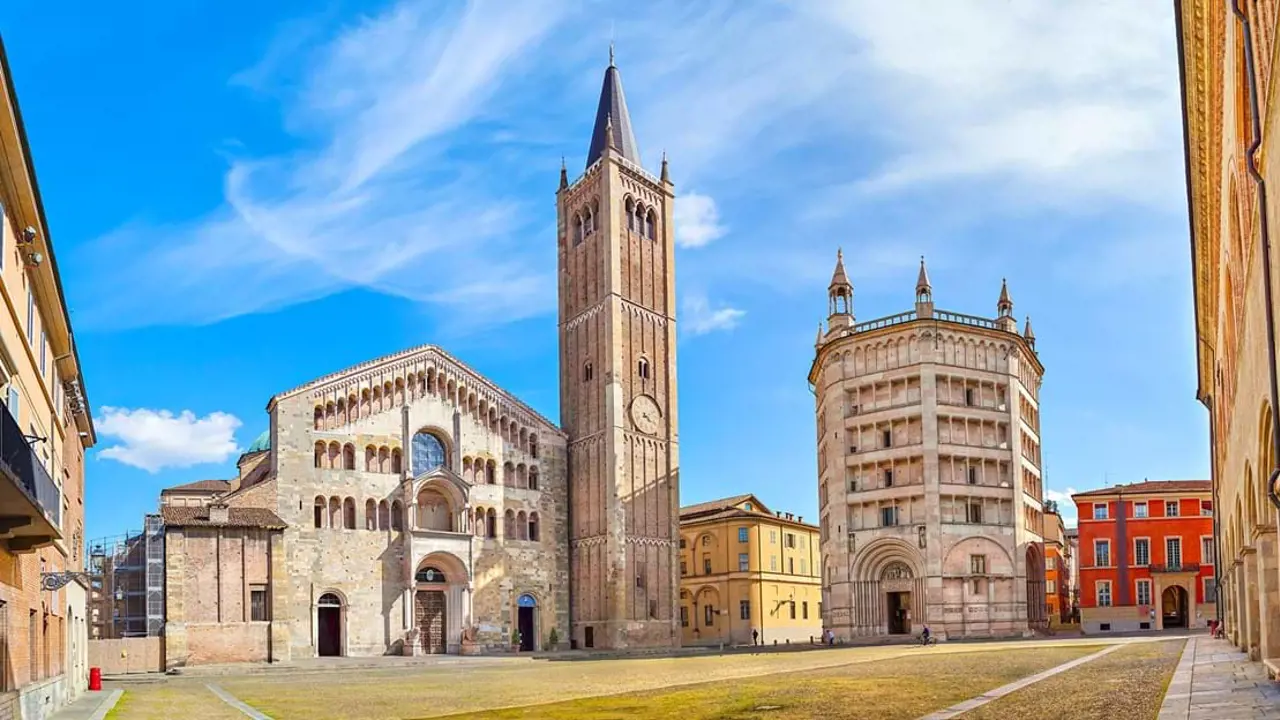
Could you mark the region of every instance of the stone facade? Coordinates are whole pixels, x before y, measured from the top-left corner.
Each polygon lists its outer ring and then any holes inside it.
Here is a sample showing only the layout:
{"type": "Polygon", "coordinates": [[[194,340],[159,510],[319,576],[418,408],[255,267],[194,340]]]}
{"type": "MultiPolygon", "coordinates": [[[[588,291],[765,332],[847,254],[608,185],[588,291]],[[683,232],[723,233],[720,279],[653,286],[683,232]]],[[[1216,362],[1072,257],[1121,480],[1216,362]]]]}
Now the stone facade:
{"type": "Polygon", "coordinates": [[[1280,248],[1275,247],[1276,188],[1280,186],[1280,163],[1270,151],[1280,100],[1268,91],[1273,87],[1275,43],[1280,26],[1275,0],[1228,3],[1205,0],[1183,0],[1177,14],[1183,89],[1198,375],[1197,399],[1210,411],[1209,434],[1218,555],[1219,606],[1228,638],[1251,656],[1280,669],[1280,548],[1276,545],[1280,489],[1276,483],[1277,449],[1280,445],[1280,406],[1276,399],[1275,313],[1280,311],[1280,248]],[[1242,17],[1233,13],[1233,5],[1241,6],[1242,17]]]}
{"type": "Polygon", "coordinates": [[[919,632],[925,624],[944,637],[1017,636],[1045,623],[1042,484],[1040,468],[1039,393],[1043,368],[1036,354],[1029,319],[1024,333],[1018,333],[1007,288],[1002,288],[995,320],[936,310],[923,260],[918,278],[916,310],[861,323],[854,322],[852,288],[840,257],[829,289],[830,315],[826,329],[820,329],[809,381],[815,393],[818,436],[820,527],[824,568],[823,622],[840,638],[919,632]]]}
{"type": "Polygon", "coordinates": [[[571,185],[563,168],[557,200],[558,216],[561,420],[569,439],[569,484],[572,568],[573,644],[586,648],[679,646],[677,547],[679,517],[674,264],[674,192],[664,159],[661,177],[654,177],[641,167],[617,69],[611,63],[606,73],[585,173],[571,185]]]}

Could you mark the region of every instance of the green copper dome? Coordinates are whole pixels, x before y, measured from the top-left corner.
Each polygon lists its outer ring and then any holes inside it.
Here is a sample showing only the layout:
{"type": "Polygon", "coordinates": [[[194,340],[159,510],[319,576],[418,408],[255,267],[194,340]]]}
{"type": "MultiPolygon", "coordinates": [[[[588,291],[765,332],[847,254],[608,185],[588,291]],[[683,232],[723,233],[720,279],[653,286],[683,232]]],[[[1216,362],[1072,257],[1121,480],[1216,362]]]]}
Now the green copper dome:
{"type": "Polygon", "coordinates": [[[259,452],[266,451],[271,449],[270,436],[269,430],[262,432],[252,443],[245,452],[245,454],[251,454],[259,452]]]}

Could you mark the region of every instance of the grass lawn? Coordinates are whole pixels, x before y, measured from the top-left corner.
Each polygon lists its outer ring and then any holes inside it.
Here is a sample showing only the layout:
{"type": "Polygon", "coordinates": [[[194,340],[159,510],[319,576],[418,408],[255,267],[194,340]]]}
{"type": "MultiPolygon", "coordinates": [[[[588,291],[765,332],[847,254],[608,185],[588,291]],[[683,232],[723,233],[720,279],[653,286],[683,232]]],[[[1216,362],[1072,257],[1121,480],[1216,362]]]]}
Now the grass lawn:
{"type": "Polygon", "coordinates": [[[965,720],[1055,720],[1066,717],[1088,720],[1108,720],[1112,718],[1139,720],[1157,718],[1162,701],[1185,644],[1184,639],[1161,642],[1133,644],[1088,663],[1017,691],[964,715],[965,720]]]}
{"type": "Polygon", "coordinates": [[[1006,683],[1097,651],[1100,647],[1074,643],[1068,646],[983,649],[978,647],[892,648],[774,655],[586,662],[539,662],[512,666],[401,672],[376,671],[356,674],[226,679],[222,687],[277,720],[373,720],[439,717],[464,718],[582,718],[586,720],[664,718],[752,718],[763,713],[781,720],[809,718],[915,718],[1006,683]]]}
{"type": "Polygon", "coordinates": [[[1098,647],[1077,646],[958,654],[930,654],[927,650],[912,656],[872,663],[861,663],[814,671],[781,673],[732,681],[709,682],[675,689],[590,698],[542,705],[449,716],[449,720],[486,720],[574,718],[580,720],[679,718],[683,720],[703,720],[765,717],[780,720],[803,720],[808,718],[873,720],[914,719],[999,686],[1097,651],[1098,647]]]}
{"type": "Polygon", "coordinates": [[[128,687],[115,706],[106,716],[107,720],[172,720],[176,719],[203,720],[244,720],[244,715],[226,704],[201,683],[189,682],[166,682],[161,684],[128,687]]]}

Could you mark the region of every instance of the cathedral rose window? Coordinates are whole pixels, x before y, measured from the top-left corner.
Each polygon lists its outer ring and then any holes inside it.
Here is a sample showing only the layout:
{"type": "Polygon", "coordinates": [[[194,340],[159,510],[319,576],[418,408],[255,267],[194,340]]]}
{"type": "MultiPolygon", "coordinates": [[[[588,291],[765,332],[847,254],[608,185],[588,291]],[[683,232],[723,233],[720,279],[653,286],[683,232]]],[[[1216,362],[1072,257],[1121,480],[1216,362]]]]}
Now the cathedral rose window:
{"type": "Polygon", "coordinates": [[[446,455],[444,446],[436,436],[428,432],[421,431],[414,435],[412,447],[413,472],[418,475],[436,469],[446,464],[446,455]]]}

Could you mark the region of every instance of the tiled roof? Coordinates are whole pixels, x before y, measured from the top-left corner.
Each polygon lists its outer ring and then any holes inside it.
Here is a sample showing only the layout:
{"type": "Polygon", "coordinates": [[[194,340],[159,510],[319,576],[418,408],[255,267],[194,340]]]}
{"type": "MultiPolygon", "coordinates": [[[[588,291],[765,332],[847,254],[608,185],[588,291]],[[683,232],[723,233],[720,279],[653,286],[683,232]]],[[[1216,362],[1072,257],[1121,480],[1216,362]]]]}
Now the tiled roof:
{"type": "Polygon", "coordinates": [[[198,492],[202,491],[213,492],[223,492],[228,491],[231,487],[231,482],[227,480],[208,479],[193,482],[181,485],[163,489],[161,495],[173,492],[198,492]]]}
{"type": "Polygon", "coordinates": [[[724,510],[733,508],[742,503],[753,499],[753,494],[744,494],[695,504],[680,508],[680,516],[683,517],[724,510]]]}
{"type": "Polygon", "coordinates": [[[1074,498],[1123,494],[1201,493],[1212,493],[1212,483],[1208,480],[1173,480],[1171,481],[1149,481],[1115,486],[1077,493],[1072,496],[1074,498]]]}
{"type": "Polygon", "coordinates": [[[165,506],[160,509],[165,526],[176,527],[232,527],[282,529],[286,528],[286,523],[271,511],[261,508],[250,508],[234,507],[228,508],[228,521],[224,523],[215,523],[209,520],[209,507],[183,507],[165,506]]]}

